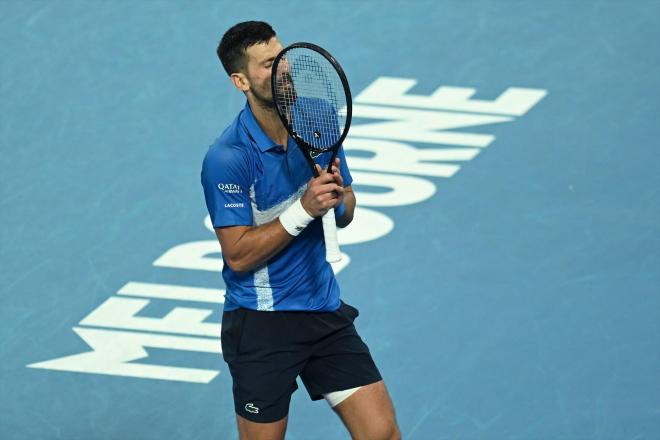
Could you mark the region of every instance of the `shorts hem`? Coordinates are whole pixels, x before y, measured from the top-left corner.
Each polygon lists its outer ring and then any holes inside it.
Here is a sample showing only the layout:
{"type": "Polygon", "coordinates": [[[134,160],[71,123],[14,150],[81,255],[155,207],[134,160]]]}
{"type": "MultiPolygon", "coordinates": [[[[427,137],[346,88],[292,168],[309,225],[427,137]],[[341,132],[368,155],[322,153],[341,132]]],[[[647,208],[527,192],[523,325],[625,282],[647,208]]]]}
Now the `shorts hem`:
{"type": "Polygon", "coordinates": [[[288,416],[288,408],[283,414],[279,413],[275,415],[270,414],[268,415],[256,414],[248,412],[238,408],[234,408],[237,415],[253,423],[273,423],[279,421],[288,416]]]}

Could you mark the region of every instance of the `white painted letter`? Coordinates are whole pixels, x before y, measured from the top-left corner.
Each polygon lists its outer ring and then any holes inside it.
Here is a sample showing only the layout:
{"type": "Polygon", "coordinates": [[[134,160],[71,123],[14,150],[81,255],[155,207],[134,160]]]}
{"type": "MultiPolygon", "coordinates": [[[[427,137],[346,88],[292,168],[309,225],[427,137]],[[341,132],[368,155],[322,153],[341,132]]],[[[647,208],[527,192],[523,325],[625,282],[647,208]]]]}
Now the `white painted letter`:
{"type": "Polygon", "coordinates": [[[203,270],[215,272],[221,271],[223,266],[223,262],[221,258],[208,255],[219,254],[221,250],[218,240],[205,240],[181,244],[166,251],[163,255],[153,262],[154,266],[180,269],[203,270]]]}
{"type": "Polygon", "coordinates": [[[177,381],[201,383],[208,383],[218,375],[219,371],[206,369],[190,368],[134,363],[129,362],[148,357],[144,347],[152,347],[166,349],[213,353],[221,353],[220,343],[218,339],[199,338],[152,334],[99,329],[91,329],[74,327],[73,330],[93,349],[91,351],[27,365],[31,368],[122,376],[177,381]]]}
{"type": "Polygon", "coordinates": [[[438,144],[445,144],[476,147],[487,147],[494,139],[493,135],[446,131],[455,128],[462,128],[511,121],[510,117],[449,112],[408,109],[378,106],[360,105],[353,105],[353,117],[386,120],[372,123],[355,124],[351,125],[351,136],[378,138],[438,144]]]}
{"type": "Polygon", "coordinates": [[[149,304],[150,300],[110,297],[80,322],[84,325],[162,332],[188,334],[203,336],[220,337],[220,324],[202,322],[213,312],[209,309],[205,309],[181,307],[175,307],[167,315],[162,318],[136,317],[137,313],[149,304]]]}
{"type": "Polygon", "coordinates": [[[385,192],[371,192],[355,189],[356,198],[361,206],[369,206],[373,207],[384,206],[396,206],[409,205],[419,203],[432,197],[436,190],[435,184],[427,180],[417,177],[356,171],[352,173],[353,181],[353,185],[364,185],[388,188],[392,190],[385,192]]]}
{"type": "Polygon", "coordinates": [[[225,290],[221,289],[211,289],[205,288],[153,283],[133,282],[129,282],[116,293],[121,295],[143,297],[158,298],[162,299],[214,303],[224,303],[225,290]]]}
{"type": "Polygon", "coordinates": [[[355,207],[354,218],[350,225],[342,229],[338,229],[338,240],[341,245],[348,245],[366,242],[378,239],[388,234],[393,229],[394,225],[393,221],[387,216],[377,211],[366,208],[359,207],[355,207]]]}
{"type": "Polygon", "coordinates": [[[359,103],[389,105],[433,109],[440,109],[471,112],[522,116],[547,94],[547,90],[541,89],[518,88],[514,87],[509,88],[494,101],[470,100],[476,90],[472,88],[453,87],[441,86],[430,96],[406,94],[417,82],[416,80],[390,77],[381,77],[376,80],[354,100],[359,103]]]}
{"type": "Polygon", "coordinates": [[[348,137],[343,146],[348,156],[348,163],[351,169],[421,175],[441,177],[451,177],[460,169],[459,165],[443,163],[431,163],[438,161],[465,161],[470,160],[476,156],[480,150],[468,148],[416,148],[404,143],[373,139],[357,139],[348,137]],[[352,151],[362,151],[376,154],[367,158],[349,154],[352,151]]]}

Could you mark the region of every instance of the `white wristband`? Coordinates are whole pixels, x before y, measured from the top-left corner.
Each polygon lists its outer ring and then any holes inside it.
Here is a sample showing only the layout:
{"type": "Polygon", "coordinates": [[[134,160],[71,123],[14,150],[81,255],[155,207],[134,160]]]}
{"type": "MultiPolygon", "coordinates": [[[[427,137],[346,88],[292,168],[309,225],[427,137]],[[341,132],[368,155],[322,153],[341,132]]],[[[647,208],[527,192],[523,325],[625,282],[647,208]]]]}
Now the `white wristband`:
{"type": "Polygon", "coordinates": [[[280,215],[279,220],[286,231],[293,236],[298,236],[304,229],[314,218],[308,214],[306,210],[303,207],[300,199],[298,199],[280,215]]]}

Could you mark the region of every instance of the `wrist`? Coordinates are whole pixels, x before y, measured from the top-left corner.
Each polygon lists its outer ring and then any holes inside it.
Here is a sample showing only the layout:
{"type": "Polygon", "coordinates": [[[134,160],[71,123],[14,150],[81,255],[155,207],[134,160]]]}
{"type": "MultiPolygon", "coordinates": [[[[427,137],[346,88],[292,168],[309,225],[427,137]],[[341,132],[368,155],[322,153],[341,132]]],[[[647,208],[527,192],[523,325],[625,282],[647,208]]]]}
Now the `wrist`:
{"type": "Polygon", "coordinates": [[[294,237],[299,235],[312,220],[315,220],[303,207],[300,199],[298,199],[279,216],[279,221],[287,232],[294,237]]]}

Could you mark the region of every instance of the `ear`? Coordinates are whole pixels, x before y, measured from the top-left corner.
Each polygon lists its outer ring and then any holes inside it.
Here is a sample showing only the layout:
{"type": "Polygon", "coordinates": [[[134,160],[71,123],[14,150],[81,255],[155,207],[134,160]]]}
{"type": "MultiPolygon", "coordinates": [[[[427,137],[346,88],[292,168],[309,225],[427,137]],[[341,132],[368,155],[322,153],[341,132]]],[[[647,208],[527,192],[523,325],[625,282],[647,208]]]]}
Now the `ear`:
{"type": "Polygon", "coordinates": [[[234,86],[241,91],[246,92],[250,89],[250,83],[246,75],[242,73],[232,73],[230,78],[234,86]]]}

